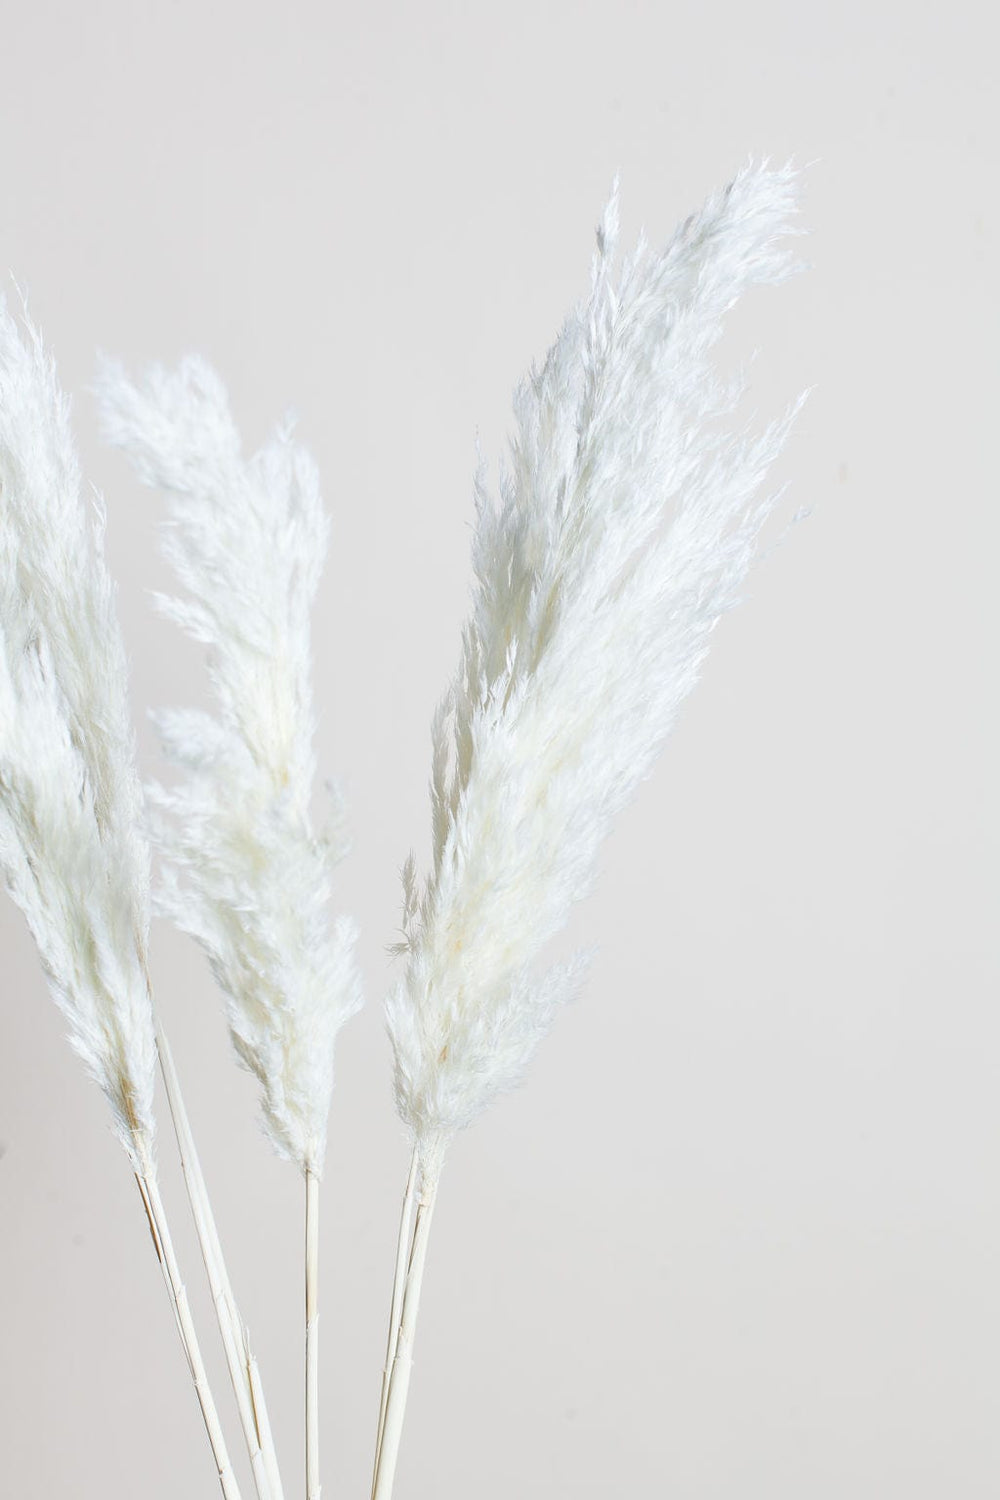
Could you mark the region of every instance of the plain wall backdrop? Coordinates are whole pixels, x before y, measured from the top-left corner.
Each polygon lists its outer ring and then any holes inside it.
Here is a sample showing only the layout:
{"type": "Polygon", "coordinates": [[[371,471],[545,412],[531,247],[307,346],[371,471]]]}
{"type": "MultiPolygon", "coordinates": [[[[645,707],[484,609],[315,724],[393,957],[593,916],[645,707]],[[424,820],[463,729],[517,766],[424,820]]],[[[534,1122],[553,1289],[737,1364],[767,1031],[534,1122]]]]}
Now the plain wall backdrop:
{"type": "MultiPolygon", "coordinates": [[[[145,710],[200,699],[200,654],[151,611],[147,591],[168,579],[154,540],[162,507],[99,442],[88,387],[98,346],[137,366],[200,349],[219,367],[251,447],[290,405],[320,466],[335,528],[314,631],[320,768],[346,783],[356,850],[342,869],[336,900],[359,918],[368,1006],[342,1035],[323,1213],[323,1495],[366,1494],[406,1142],[392,1112],[381,1010],[405,853],[428,848],[429,715],[454,665],[466,601],[475,435],[494,461],[508,432],[511,388],[587,284],[594,223],[619,169],[626,243],[644,226],[658,242],[752,153],[805,163],[809,274],[740,305],[723,353],[754,360],[751,403],[765,419],[815,385],[777,474],[789,494],[741,609],[720,624],[706,670],[656,771],[606,847],[599,886],[567,935],[601,947],[585,997],[561,1017],[525,1084],[456,1145],[442,1183],[397,1490],[399,1500],[660,1496],[689,1500],[983,1500],[1000,1492],[998,1118],[996,701],[997,118],[991,10],[985,4],[597,3],[369,3],[3,3],[0,31],[0,262],[24,285],[74,404],[87,475],[105,494],[145,770],[160,765],[145,710]]],[[[137,1195],[97,1094],[69,1052],[19,913],[0,902],[0,1491],[21,1500],[213,1497],[217,1486],[137,1195]]],[[[237,1288],[264,1371],[289,1500],[301,1492],[301,1184],[262,1140],[251,1081],[232,1064],[218,995],[194,945],[157,924],[152,960],[237,1288]]],[[[186,1272],[228,1419],[229,1396],[166,1127],[160,1153],[186,1272]]]]}

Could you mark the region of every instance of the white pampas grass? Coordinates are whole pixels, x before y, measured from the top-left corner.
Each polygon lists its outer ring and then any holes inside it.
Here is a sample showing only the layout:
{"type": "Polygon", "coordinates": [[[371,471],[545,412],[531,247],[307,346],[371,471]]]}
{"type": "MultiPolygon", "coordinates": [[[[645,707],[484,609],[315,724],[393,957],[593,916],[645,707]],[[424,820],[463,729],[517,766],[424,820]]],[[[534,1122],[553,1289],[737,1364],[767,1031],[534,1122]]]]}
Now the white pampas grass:
{"type": "Polygon", "coordinates": [[[153,1085],[157,1050],[147,966],[149,915],[149,855],[140,827],[142,801],[127,705],[127,663],[114,605],[114,592],[101,555],[103,517],[86,515],[68,408],[37,332],[26,322],[23,337],[0,301],[0,869],[33,934],[56,1000],[68,1021],[70,1040],[110,1102],[119,1137],[131,1160],[226,1500],[240,1500],[157,1183],[154,1159],[153,1085]]]}
{"type": "Polygon", "coordinates": [[[794,172],[750,165],[680,228],[660,254],[642,242],[616,273],[617,199],[613,195],[599,230],[590,296],[568,319],[540,370],[533,370],[517,392],[511,464],[494,502],[479,475],[473,558],[476,582],[459,671],[434,723],[433,869],[418,892],[411,864],[406,876],[406,974],[387,1003],[398,1107],[425,1152],[470,1122],[496,1092],[516,1081],[559,1005],[580,981],[579,961],[535,976],[534,959],[592,883],[598,849],[615,815],[645,776],[698,672],[718,616],[734,602],[771,503],[759,488],[788,431],[789,416],[755,436],[730,427],[742,388],[718,380],[709,358],[725,313],[750,284],[782,280],[791,268],[782,242],[794,209],[794,172]]]}
{"type": "Polygon", "coordinates": [[[313,1175],[322,1171],[337,1030],[361,1003],[352,923],[342,917],[330,932],[327,915],[331,870],[346,848],[340,830],[318,839],[311,828],[309,802],[314,770],[309,662],[309,614],[326,550],[327,528],[314,465],[284,425],[257,455],[245,460],[222,382],[201,358],[187,358],[174,373],[155,366],[135,385],[116,364],[105,363],[97,386],[103,427],[108,440],[126,450],[143,482],[166,491],[170,508],[164,548],[189,597],[159,600],[164,611],[207,647],[218,716],[192,711],[169,711],[156,716],[166,753],[186,774],[177,786],[151,792],[161,815],[154,830],[167,858],[163,909],[201,943],[227,999],[230,1030],[238,1054],[261,1082],[266,1129],[276,1148],[313,1175]]]}
{"type": "MultiPolygon", "coordinates": [[[[97,387],[105,436],[128,453],[142,481],[167,492],[170,507],[165,549],[189,598],[159,600],[164,611],[209,649],[209,670],[219,713],[174,711],[157,715],[164,751],[187,775],[176,787],[152,789],[156,838],[167,859],[161,908],[201,943],[227,999],[231,1035],[238,1054],[262,1085],[265,1126],[277,1151],[300,1165],[305,1175],[306,1489],[308,1500],[319,1500],[318,1319],[319,1178],[324,1164],[336,1034],[361,1003],[353,923],[342,916],[330,931],[327,914],[332,868],[347,850],[338,824],[324,839],[313,834],[309,809],[314,770],[308,621],[328,541],[315,466],[284,425],[259,453],[245,461],[224,386],[204,360],[192,356],[173,373],[154,366],[138,386],[116,365],[106,362],[97,387]]],[[[266,1440],[261,1450],[263,1478],[276,1493],[278,1482],[266,1440]]],[[[246,1393],[231,1361],[238,1396],[246,1393]]]]}
{"type": "MultiPolygon", "coordinates": [[[[521,1075],[560,1006],[583,982],[585,957],[538,970],[540,955],[592,884],[599,850],[613,819],[647,773],[699,673],[717,619],[735,603],[774,500],[761,490],[797,409],[755,434],[737,416],[744,385],[720,379],[712,365],[724,315],[747,287],[787,277],[797,174],[750,163],[657,253],[643,241],[619,263],[616,192],[600,224],[590,292],[516,393],[512,451],[495,499],[477,474],[473,601],[456,676],[433,721],[432,866],[420,880],[411,856],[404,877],[404,972],[386,1000],[397,1107],[414,1143],[399,1230],[372,1479],[372,1500],[392,1500],[424,1273],[441,1168],[449,1139],[521,1075]]],[[[128,453],[141,479],[169,496],[165,546],[184,593],[160,607],[207,649],[214,711],[174,710],[157,716],[176,784],[149,789],[149,824],[165,858],[161,908],[202,944],[225,995],[234,1047],[261,1084],[265,1128],[278,1151],[302,1168],[305,1194],[305,1497],[319,1500],[319,1199],[338,1030],[361,1003],[353,923],[328,917],[332,871],[346,850],[340,822],[318,837],[309,814],[314,774],[309,619],[328,539],[315,468],[285,423],[259,453],[245,459],[223,385],[203,359],[187,358],[173,373],[155,365],[138,383],[106,361],[97,387],[104,435],[128,453]]],[[[26,916],[74,1044],[107,1096],[135,1174],[226,1500],[240,1496],[160,1194],[153,1154],[153,1064],[157,1053],[258,1500],[282,1500],[283,1488],[257,1363],[235,1298],[170,1047],[154,1016],[147,972],[149,859],[126,697],[126,663],[100,547],[103,519],[84,508],[66,404],[35,331],[20,332],[0,302],[0,872],[26,916]]]]}
{"type": "Polygon", "coordinates": [[[9,891],[28,921],[57,1003],[67,1019],[70,1040],[111,1104],[119,1137],[136,1165],[148,1159],[153,1139],[153,1087],[156,1052],[146,964],[149,917],[148,849],[139,829],[141,798],[128,711],[126,658],[102,551],[103,516],[85,507],[67,405],[37,332],[26,322],[23,334],[0,300],[0,863],[9,891]]]}
{"type": "Polygon", "coordinates": [[[433,869],[419,888],[412,858],[404,874],[405,975],[387,999],[397,1106],[415,1141],[402,1216],[376,1444],[372,1500],[390,1500],[405,1410],[424,1265],[441,1164],[448,1141],[500,1091],[517,1081],[559,1006],[581,982],[582,959],[535,974],[535,959],[592,884],[598,850],[613,818],[648,771],[697,675],[717,619],[735,600],[773,501],[759,493],[768,467],[780,450],[794,411],[756,436],[731,429],[742,386],[719,381],[709,360],[726,312],[750,284],[781,281],[793,267],[781,242],[794,210],[795,173],[751,164],[681,227],[661,254],[642,241],[616,274],[617,192],[612,196],[598,234],[590,297],[569,317],[540,370],[532,370],[517,392],[511,463],[495,502],[477,475],[473,610],[465,627],[459,671],[433,723],[433,869]]]}

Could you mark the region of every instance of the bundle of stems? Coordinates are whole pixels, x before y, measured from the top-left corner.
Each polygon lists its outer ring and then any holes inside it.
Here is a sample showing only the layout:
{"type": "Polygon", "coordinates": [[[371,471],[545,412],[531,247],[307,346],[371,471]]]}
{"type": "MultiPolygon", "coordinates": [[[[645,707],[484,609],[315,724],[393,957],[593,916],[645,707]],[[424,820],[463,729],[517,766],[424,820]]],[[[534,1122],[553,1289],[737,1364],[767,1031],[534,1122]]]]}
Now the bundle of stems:
{"type": "MultiPolygon", "coordinates": [[[[302,1171],[305,1203],[305,1498],[319,1500],[319,1204],[337,1033],[362,1002],[352,921],[328,916],[333,871],[347,850],[339,795],[326,830],[316,833],[310,813],[314,773],[309,621],[329,532],[314,465],[284,421],[260,452],[246,459],[221,380],[200,357],[132,379],[106,360],[97,383],[102,430],[168,503],[163,545],[183,591],[159,607],[205,647],[214,712],[174,709],[155,716],[174,781],[141,789],[127,707],[125,655],[100,546],[102,519],[86,517],[65,402],[36,332],[0,310],[0,868],[30,927],[72,1043],[104,1092],[136,1175],[226,1499],[240,1497],[155,1178],[153,1078],[157,1057],[258,1500],[285,1500],[259,1369],[233,1292],[170,1046],[154,1009],[148,975],[150,837],[161,859],[156,908],[200,943],[224,997],[234,1050],[259,1083],[264,1126],[273,1147],[302,1171]]],[[[431,869],[420,879],[412,855],[404,870],[403,968],[386,1001],[396,1104],[412,1147],[399,1227],[375,1441],[371,1500],[392,1500],[438,1181],[452,1137],[521,1076],[560,1007],[584,982],[586,954],[539,967],[539,958],[592,885],[599,851],[614,818],[647,774],[700,670],[716,622],[736,601],[775,498],[763,486],[797,408],[755,434],[737,416],[743,383],[718,376],[712,358],[727,310],[753,284],[779,282],[795,268],[786,247],[795,211],[796,173],[751,163],[655,252],[645,241],[620,258],[616,189],[599,226],[590,290],[516,392],[514,437],[495,497],[477,474],[473,596],[456,673],[433,720],[431,869]]]]}

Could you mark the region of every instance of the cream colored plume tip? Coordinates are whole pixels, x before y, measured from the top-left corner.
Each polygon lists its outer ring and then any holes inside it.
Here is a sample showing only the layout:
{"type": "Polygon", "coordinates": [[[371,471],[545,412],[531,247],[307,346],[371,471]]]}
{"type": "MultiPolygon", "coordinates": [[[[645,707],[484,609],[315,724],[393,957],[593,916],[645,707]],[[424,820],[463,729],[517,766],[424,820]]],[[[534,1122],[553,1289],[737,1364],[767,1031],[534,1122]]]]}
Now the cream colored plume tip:
{"type": "Polygon", "coordinates": [[[315,465],[285,422],[259,452],[246,459],[222,381],[206,361],[194,355],[171,371],[155,365],[136,383],[113,361],[102,365],[97,389],[103,434],[127,453],[141,481],[164,492],[168,505],[163,547],[181,585],[181,596],[159,599],[161,610],[206,647],[214,711],[170,710],[156,715],[163,748],[179,774],[172,785],[150,788],[154,839],[164,859],[158,906],[202,945],[225,996],[233,1047],[260,1082],[265,1128],[276,1149],[313,1173],[322,1171],[336,1034],[361,1003],[353,922],[329,917],[332,873],[347,849],[340,819],[322,836],[313,829],[310,812],[314,770],[309,617],[327,548],[328,527],[315,465]]]}
{"type": "Polygon", "coordinates": [[[433,722],[433,859],[422,881],[408,865],[404,899],[405,971],[387,1002],[398,1108],[424,1156],[439,1149],[501,1090],[515,1084],[559,1008],[582,982],[581,959],[538,970],[539,955],[592,885],[599,849],[615,817],[645,777],[697,678],[716,622],[736,601],[774,498],[764,487],[796,408],[754,434],[739,411],[742,385],[717,373],[712,358],[726,312],[751,285],[782,281],[795,268],[787,247],[796,209],[797,173],[751,163],[679,228],[662,251],[645,242],[619,257],[617,191],[600,222],[589,295],[570,315],[541,366],[532,369],[514,394],[514,435],[495,495],[477,475],[472,610],[463,634],[459,668],[433,722]]]}
{"type": "Polygon", "coordinates": [[[26,917],[57,1003],[65,1016],[71,1043],[107,1097],[123,1144],[135,1160],[149,1151],[153,1136],[153,1084],[156,1053],[146,965],[149,917],[149,858],[140,827],[142,802],[127,702],[127,668],[112,586],[102,555],[103,518],[85,507],[68,406],[37,332],[26,319],[19,325],[0,301],[0,865],[8,890],[26,917]]]}

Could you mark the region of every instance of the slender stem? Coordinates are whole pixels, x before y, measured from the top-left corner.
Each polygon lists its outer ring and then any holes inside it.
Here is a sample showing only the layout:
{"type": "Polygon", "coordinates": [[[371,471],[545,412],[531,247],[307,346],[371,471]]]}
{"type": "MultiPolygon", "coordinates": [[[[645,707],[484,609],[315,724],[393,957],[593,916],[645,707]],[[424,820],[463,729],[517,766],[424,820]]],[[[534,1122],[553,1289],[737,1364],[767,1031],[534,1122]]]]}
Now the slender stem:
{"type": "Polygon", "coordinates": [[[146,1152],[141,1152],[136,1178],[145,1208],[153,1241],[172,1303],[177,1326],[189,1365],[215,1461],[224,1500],[240,1500],[240,1490],[230,1462],[224,1437],[203,1361],[183,1281],[181,1277],[151,1159],[146,1152]]]}
{"type": "Polygon", "coordinates": [[[385,1362],[382,1375],[372,1488],[373,1494],[384,1430],[386,1405],[390,1375],[396,1350],[404,1282],[410,1251],[412,1216],[418,1170],[418,1155],[415,1147],[412,1156],[400,1215],[385,1362]]]}
{"type": "Polygon", "coordinates": [[[268,1412],[256,1357],[250,1352],[248,1344],[245,1343],[247,1372],[256,1423],[264,1455],[265,1464],[270,1483],[273,1500],[283,1500],[283,1490],[268,1412]]]}
{"type": "Polygon", "coordinates": [[[389,1380],[381,1446],[378,1454],[373,1492],[374,1500],[391,1500],[394,1479],[406,1407],[421,1289],[438,1179],[437,1163],[430,1174],[421,1163],[419,1189],[395,1350],[389,1380]]]}
{"type": "Polygon", "coordinates": [[[283,1500],[283,1492],[262,1388],[256,1362],[250,1348],[248,1331],[239,1313],[230,1282],[213,1213],[166,1032],[157,1019],[156,1038],[162,1075],[178,1146],[183,1175],[213,1299],[228,1366],[259,1500],[283,1500]]]}
{"type": "Polygon", "coordinates": [[[320,1500],[318,1401],[318,1262],[319,1240],[319,1178],[307,1169],[306,1174],[305,1253],[305,1342],[306,1364],[305,1401],[306,1492],[307,1500],[320,1500]]]}

